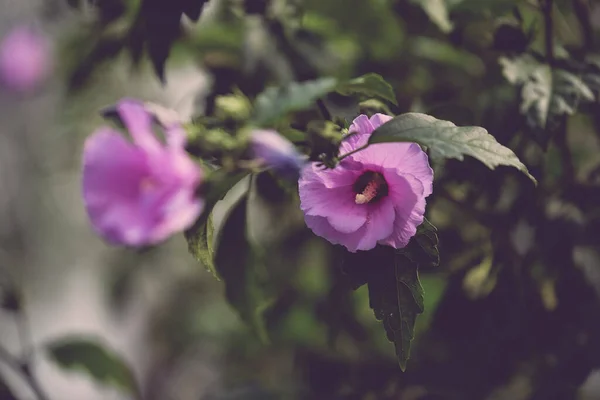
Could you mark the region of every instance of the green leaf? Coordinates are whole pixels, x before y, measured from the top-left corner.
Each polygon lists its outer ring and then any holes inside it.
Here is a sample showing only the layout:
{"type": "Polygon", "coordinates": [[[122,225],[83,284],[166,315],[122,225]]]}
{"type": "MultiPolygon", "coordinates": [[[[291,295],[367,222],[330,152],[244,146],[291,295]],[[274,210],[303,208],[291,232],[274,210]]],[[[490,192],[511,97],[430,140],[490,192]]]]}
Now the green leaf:
{"type": "Polygon", "coordinates": [[[431,159],[454,158],[462,161],[465,155],[474,157],[486,165],[489,169],[494,169],[498,166],[503,165],[514,167],[528,176],[533,182],[537,184],[536,180],[529,172],[527,168],[510,149],[500,144],[484,128],[472,126],[466,127],[459,127],[448,121],[440,120],[428,115],[419,113],[407,113],[395,117],[375,130],[370,137],[369,144],[392,142],[415,142],[429,148],[431,159]]]}
{"type": "Polygon", "coordinates": [[[214,263],[215,268],[225,285],[225,292],[227,300],[238,312],[240,316],[255,332],[263,342],[268,342],[263,316],[264,311],[271,305],[272,299],[266,287],[267,273],[265,267],[260,262],[246,236],[247,203],[249,195],[245,194],[233,207],[225,217],[222,227],[219,231],[215,244],[214,263]]]}
{"type": "Polygon", "coordinates": [[[376,319],[382,321],[388,338],[395,346],[397,359],[402,371],[406,370],[407,362],[410,357],[411,344],[414,337],[416,317],[424,311],[424,294],[418,275],[418,265],[405,255],[390,248],[386,248],[387,256],[386,263],[378,266],[378,274],[373,274],[368,281],[370,307],[373,309],[376,319]]]}
{"type": "Polygon", "coordinates": [[[413,3],[419,4],[428,16],[433,23],[437,25],[440,30],[445,33],[449,33],[453,29],[453,25],[449,18],[448,6],[447,8],[446,0],[412,0],[413,3]]]}
{"type": "Polygon", "coordinates": [[[188,250],[195,258],[199,262],[218,280],[220,280],[218,273],[216,272],[213,260],[214,255],[213,242],[213,238],[214,228],[212,220],[212,214],[210,214],[206,220],[199,226],[195,226],[185,232],[185,236],[188,243],[188,250]]]}
{"type": "Polygon", "coordinates": [[[78,370],[86,373],[97,382],[105,385],[112,386],[139,397],[139,391],[133,374],[126,362],[121,359],[119,355],[106,348],[96,340],[92,338],[72,337],[66,337],[50,343],[46,347],[51,359],[62,368],[68,370],[78,370]]]}
{"type": "Polygon", "coordinates": [[[369,73],[353,79],[352,79],[337,86],[336,91],[343,95],[360,94],[370,97],[378,97],[397,105],[396,97],[392,86],[379,75],[374,73],[369,73]]]}
{"type": "Polygon", "coordinates": [[[568,71],[557,68],[552,68],[547,64],[541,63],[528,54],[513,59],[502,57],[499,61],[503,68],[503,74],[510,83],[521,87],[521,103],[520,112],[527,117],[528,126],[536,130],[536,140],[545,147],[550,138],[547,131],[555,129],[558,125],[557,117],[574,114],[580,103],[593,101],[595,97],[592,91],[582,79],[568,71]]]}
{"type": "Polygon", "coordinates": [[[300,208],[296,185],[283,186],[286,182],[278,180],[271,171],[263,171],[252,176],[248,197],[246,231],[249,242],[256,248],[268,249],[270,255],[274,252],[282,251],[279,244],[286,241],[290,236],[305,229],[304,216],[300,208]]]}
{"type": "Polygon", "coordinates": [[[327,77],[311,81],[301,82],[293,82],[286,86],[280,87],[272,87],[268,88],[257,96],[255,103],[254,115],[253,122],[260,126],[271,125],[292,112],[304,110],[310,108],[317,99],[334,90],[337,84],[336,78],[327,77]]]}
{"type": "Polygon", "coordinates": [[[230,189],[248,174],[246,171],[230,172],[221,169],[213,171],[205,183],[205,201],[204,210],[193,226],[185,231],[184,235],[188,244],[188,249],[192,256],[206,268],[217,280],[221,279],[216,271],[214,263],[214,250],[213,246],[214,242],[213,238],[214,230],[212,215],[212,211],[216,203],[224,197],[230,189]]]}
{"type": "Polygon", "coordinates": [[[439,265],[440,260],[438,246],[439,242],[437,234],[437,228],[424,218],[423,223],[417,228],[417,232],[413,238],[405,248],[397,250],[398,252],[403,254],[421,267],[435,267],[439,265]]]}
{"type": "Polygon", "coordinates": [[[417,228],[417,232],[405,248],[396,250],[390,247],[380,246],[368,252],[358,252],[346,258],[343,270],[347,274],[351,284],[357,288],[366,281],[369,291],[370,306],[374,312],[376,319],[382,321],[388,338],[395,346],[397,358],[401,368],[404,372],[410,355],[411,343],[414,337],[416,320],[417,316],[424,312],[424,291],[419,279],[418,271],[419,267],[438,266],[439,260],[437,229],[425,218],[423,223],[417,228]],[[379,266],[376,271],[371,267],[374,264],[379,266]]]}

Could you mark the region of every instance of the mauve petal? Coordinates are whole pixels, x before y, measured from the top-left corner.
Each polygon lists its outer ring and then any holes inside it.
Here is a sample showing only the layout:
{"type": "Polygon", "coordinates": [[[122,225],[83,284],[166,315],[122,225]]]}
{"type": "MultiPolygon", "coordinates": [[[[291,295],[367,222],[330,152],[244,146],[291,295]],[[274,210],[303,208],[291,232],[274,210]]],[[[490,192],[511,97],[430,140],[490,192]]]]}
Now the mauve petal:
{"type": "Polygon", "coordinates": [[[301,177],[299,180],[299,185],[303,185],[312,182],[321,182],[325,188],[336,188],[336,187],[352,185],[360,175],[362,172],[361,166],[352,160],[344,160],[333,169],[328,169],[318,166],[318,163],[311,163],[306,165],[302,170],[301,177]]]}
{"type": "Polygon", "coordinates": [[[357,230],[367,222],[368,214],[368,207],[362,207],[355,203],[355,193],[353,192],[351,187],[347,187],[342,196],[337,196],[336,201],[331,204],[329,209],[323,209],[324,212],[319,215],[325,216],[333,228],[342,233],[349,233],[354,232],[357,230]]]}
{"type": "Polygon", "coordinates": [[[353,120],[352,124],[349,128],[349,132],[357,132],[362,135],[368,135],[374,130],[373,126],[366,115],[362,114],[353,120]]]}
{"type": "Polygon", "coordinates": [[[381,143],[375,144],[350,156],[351,159],[364,165],[368,164],[380,166],[389,169],[396,169],[399,174],[406,173],[410,174],[419,179],[425,188],[425,196],[432,194],[433,171],[429,164],[428,157],[418,144],[414,143],[381,143]]]}
{"type": "Polygon", "coordinates": [[[192,226],[202,211],[204,206],[204,202],[194,197],[195,193],[191,190],[180,190],[176,195],[172,196],[166,204],[162,207],[161,211],[164,215],[163,222],[154,229],[152,235],[152,240],[155,244],[168,238],[174,232],[182,231],[192,226]]]}
{"type": "Polygon", "coordinates": [[[135,201],[139,192],[139,183],[148,173],[145,153],[128,142],[118,133],[106,128],[101,128],[91,135],[85,142],[83,156],[83,195],[86,202],[104,201],[116,199],[126,201],[135,201]]]}
{"type": "Polygon", "coordinates": [[[361,207],[355,203],[355,194],[352,189],[352,185],[348,185],[331,188],[325,187],[322,182],[317,180],[309,181],[305,181],[300,184],[300,208],[304,211],[305,215],[326,217],[329,222],[336,230],[346,233],[353,232],[360,228],[367,221],[367,207],[361,207]]]}
{"type": "Polygon", "coordinates": [[[327,239],[330,243],[343,245],[345,247],[351,252],[356,252],[358,249],[358,245],[363,235],[366,228],[364,226],[352,233],[343,233],[336,230],[330,225],[326,218],[322,217],[306,215],[305,217],[305,221],[307,225],[316,235],[327,239]]]}
{"type": "Polygon", "coordinates": [[[183,149],[187,141],[186,133],[182,126],[177,124],[175,124],[165,128],[165,133],[168,147],[172,149],[183,149]]]}
{"type": "MultiPolygon", "coordinates": [[[[433,181],[434,171],[430,166],[427,154],[423,151],[419,145],[415,143],[411,143],[410,147],[401,161],[396,167],[399,173],[407,173],[417,178],[422,184],[424,188],[424,192],[423,196],[426,197],[432,193],[433,189],[433,181]]],[[[386,164],[384,167],[388,167],[386,164]]]]}
{"type": "Polygon", "coordinates": [[[48,76],[52,66],[51,42],[45,37],[43,33],[31,27],[25,26],[21,26],[14,29],[5,36],[0,44],[0,80],[8,87],[16,91],[25,92],[35,89],[48,76]]]}
{"type": "Polygon", "coordinates": [[[393,117],[378,113],[375,114],[369,119],[366,115],[362,114],[355,119],[349,129],[349,133],[342,139],[340,146],[340,154],[345,154],[367,144],[369,136],[370,136],[374,129],[393,118],[393,117]]]}
{"type": "Polygon", "coordinates": [[[406,246],[410,240],[415,234],[418,226],[422,223],[424,215],[426,202],[423,194],[425,189],[420,181],[415,177],[409,174],[401,175],[397,175],[394,171],[386,170],[385,178],[389,185],[390,189],[389,195],[394,203],[395,212],[394,229],[392,234],[379,242],[397,248],[402,248],[406,246]]]}
{"type": "Polygon", "coordinates": [[[116,106],[118,113],[131,136],[136,144],[148,151],[157,152],[161,150],[162,146],[154,134],[152,128],[152,117],[141,102],[131,99],[122,99],[116,106]]]}
{"type": "Polygon", "coordinates": [[[369,204],[363,205],[369,208],[368,222],[365,225],[365,231],[357,246],[357,250],[369,250],[375,247],[379,241],[388,237],[393,233],[395,213],[394,205],[390,198],[386,197],[373,204],[369,204]]]}
{"type": "Polygon", "coordinates": [[[377,113],[372,116],[369,120],[373,128],[373,130],[378,128],[378,127],[392,119],[394,117],[380,113],[377,113]]]}

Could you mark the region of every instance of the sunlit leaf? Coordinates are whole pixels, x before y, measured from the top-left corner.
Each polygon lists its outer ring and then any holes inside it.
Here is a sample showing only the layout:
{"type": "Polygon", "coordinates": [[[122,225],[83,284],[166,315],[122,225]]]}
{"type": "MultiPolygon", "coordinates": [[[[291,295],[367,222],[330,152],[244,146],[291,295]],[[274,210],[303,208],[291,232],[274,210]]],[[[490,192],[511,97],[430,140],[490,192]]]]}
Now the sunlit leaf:
{"type": "Polygon", "coordinates": [[[247,175],[246,171],[232,172],[228,172],[220,168],[219,170],[213,171],[205,185],[205,194],[204,199],[205,203],[203,212],[193,226],[185,231],[184,234],[188,244],[188,249],[192,256],[206,268],[216,279],[220,279],[214,265],[214,256],[213,239],[214,229],[212,215],[212,210],[216,203],[224,197],[231,188],[247,175]]]}
{"type": "Polygon", "coordinates": [[[536,182],[535,178],[530,174],[527,168],[510,149],[500,144],[484,128],[475,126],[459,127],[448,121],[440,120],[428,115],[419,113],[407,113],[395,117],[375,130],[369,140],[370,144],[390,142],[416,142],[430,149],[430,155],[433,159],[454,158],[462,161],[465,155],[474,157],[491,169],[504,165],[514,167],[528,176],[532,181],[536,182]]]}
{"type": "Polygon", "coordinates": [[[216,272],[213,260],[214,255],[213,240],[214,227],[212,221],[212,214],[210,214],[206,220],[201,226],[190,229],[185,232],[186,239],[188,243],[188,250],[195,258],[199,262],[218,280],[219,280],[218,272],[216,272]]]}
{"type": "Polygon", "coordinates": [[[495,271],[492,270],[493,262],[493,258],[490,256],[484,258],[482,262],[467,272],[463,280],[463,288],[468,297],[473,300],[483,298],[490,294],[495,287],[497,279],[495,271]]]}
{"type": "Polygon", "coordinates": [[[336,79],[332,78],[322,78],[313,81],[299,82],[293,82],[286,86],[280,87],[270,87],[257,96],[255,103],[254,118],[254,122],[258,125],[269,125],[284,117],[291,112],[304,110],[313,106],[316,100],[334,89],[337,83],[336,79]]]}
{"type": "Polygon", "coordinates": [[[397,105],[396,97],[392,86],[379,75],[374,73],[370,73],[339,84],[336,89],[336,91],[344,95],[359,94],[371,97],[378,97],[397,105]]]}
{"type": "Polygon", "coordinates": [[[138,394],[138,388],[133,374],[126,362],[118,355],[93,338],[71,337],[66,337],[50,343],[46,347],[51,359],[62,368],[68,370],[77,370],[86,373],[97,382],[105,385],[112,386],[129,393],[134,394],[138,394]]]}
{"type": "Polygon", "coordinates": [[[502,66],[505,78],[511,83],[521,87],[521,101],[520,112],[526,116],[529,127],[540,131],[536,138],[541,145],[546,146],[550,138],[547,130],[554,130],[558,125],[557,118],[566,115],[573,115],[580,103],[594,101],[594,95],[592,91],[581,78],[566,70],[557,68],[551,69],[550,65],[539,62],[529,54],[512,59],[503,57],[499,60],[502,66]]]}

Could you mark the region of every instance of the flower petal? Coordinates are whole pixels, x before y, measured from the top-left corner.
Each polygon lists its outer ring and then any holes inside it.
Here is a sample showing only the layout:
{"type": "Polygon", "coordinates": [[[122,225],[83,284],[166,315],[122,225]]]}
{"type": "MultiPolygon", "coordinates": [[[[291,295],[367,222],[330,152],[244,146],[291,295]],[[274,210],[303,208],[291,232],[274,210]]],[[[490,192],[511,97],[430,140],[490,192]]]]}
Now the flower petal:
{"type": "Polygon", "coordinates": [[[326,218],[322,217],[306,215],[305,217],[305,221],[308,227],[317,235],[326,239],[333,244],[340,244],[347,248],[351,252],[355,252],[358,250],[358,246],[366,228],[364,226],[360,228],[355,232],[351,233],[343,233],[336,230],[329,223],[326,218]]]}
{"type": "Polygon", "coordinates": [[[408,173],[419,179],[425,188],[425,196],[432,194],[433,171],[429,164],[428,157],[418,144],[414,143],[378,143],[371,146],[354,154],[349,157],[355,161],[365,164],[371,164],[380,166],[384,168],[392,168],[397,169],[398,173],[408,173]]]}
{"type": "Polygon", "coordinates": [[[392,119],[394,117],[380,113],[377,113],[372,116],[369,120],[373,128],[373,130],[378,128],[378,127],[392,119]]]}
{"type": "Polygon", "coordinates": [[[145,154],[126,140],[118,133],[107,128],[100,128],[85,141],[83,157],[83,194],[86,201],[96,201],[96,199],[105,199],[109,196],[126,201],[133,201],[137,198],[139,182],[148,174],[145,154]]]}
{"type": "Polygon", "coordinates": [[[374,129],[369,119],[366,115],[362,114],[355,118],[349,128],[349,132],[357,132],[362,135],[369,135],[374,129]]]}
{"type": "Polygon", "coordinates": [[[410,240],[416,233],[417,227],[422,223],[425,210],[425,198],[423,194],[425,189],[420,181],[415,177],[409,174],[397,175],[395,171],[385,170],[385,178],[389,185],[390,189],[389,195],[394,203],[395,215],[393,233],[388,237],[378,242],[396,248],[402,248],[406,246],[410,240]]]}
{"type": "Polygon", "coordinates": [[[148,175],[146,156],[142,151],[128,142],[118,133],[106,128],[102,128],[87,139],[84,149],[83,166],[83,197],[87,212],[96,231],[110,242],[136,245],[144,241],[145,235],[151,224],[151,219],[146,216],[138,205],[141,184],[148,175]]]}
{"type": "Polygon", "coordinates": [[[355,192],[351,189],[356,179],[355,171],[346,171],[341,168],[337,170],[329,170],[317,171],[307,168],[307,173],[303,175],[299,182],[300,206],[306,215],[326,217],[330,225],[335,229],[341,232],[347,233],[356,231],[366,222],[368,208],[355,204],[355,192]],[[335,174],[337,179],[329,177],[330,174],[335,174]]]}
{"type": "Polygon", "coordinates": [[[152,131],[152,117],[145,108],[143,104],[137,100],[127,99],[122,99],[117,105],[117,110],[122,120],[133,139],[136,144],[148,151],[156,152],[161,150],[162,146],[152,131]]]}
{"type": "Polygon", "coordinates": [[[357,246],[357,250],[369,250],[375,247],[379,241],[388,237],[393,233],[395,213],[394,205],[390,198],[386,197],[378,202],[372,204],[368,204],[369,212],[368,220],[365,226],[366,228],[362,237],[357,246]]]}
{"type": "Polygon", "coordinates": [[[153,230],[151,240],[155,243],[161,242],[175,232],[180,232],[192,226],[202,211],[205,203],[202,200],[195,198],[195,191],[188,188],[179,191],[175,195],[171,196],[161,209],[161,212],[164,216],[162,223],[153,230]]]}

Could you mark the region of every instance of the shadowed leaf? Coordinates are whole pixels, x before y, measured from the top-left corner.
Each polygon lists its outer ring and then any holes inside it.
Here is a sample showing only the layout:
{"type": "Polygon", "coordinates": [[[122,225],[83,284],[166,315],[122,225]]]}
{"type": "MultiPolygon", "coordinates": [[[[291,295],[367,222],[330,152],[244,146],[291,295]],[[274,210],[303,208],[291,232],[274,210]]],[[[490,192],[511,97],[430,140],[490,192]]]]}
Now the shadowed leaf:
{"type": "Polygon", "coordinates": [[[337,92],[344,95],[357,94],[361,94],[370,97],[378,97],[397,105],[396,97],[392,86],[379,75],[374,73],[369,73],[342,83],[336,88],[337,92]]]}
{"type": "Polygon", "coordinates": [[[255,104],[254,117],[254,122],[259,125],[269,125],[284,117],[289,113],[310,108],[315,102],[319,98],[333,90],[338,82],[333,78],[322,78],[312,81],[300,82],[293,82],[286,86],[280,87],[272,87],[268,88],[257,96],[255,104]]]}
{"type": "Polygon", "coordinates": [[[487,132],[485,128],[475,126],[459,127],[448,121],[440,120],[428,115],[419,113],[407,113],[395,117],[375,130],[369,140],[370,144],[390,142],[415,142],[429,148],[432,159],[453,158],[463,161],[465,155],[474,157],[491,169],[504,165],[514,167],[528,176],[533,182],[538,183],[529,172],[527,168],[518,158],[513,151],[497,142],[495,138],[487,132]]]}
{"type": "Polygon", "coordinates": [[[52,360],[62,368],[68,370],[78,370],[84,372],[97,382],[105,385],[112,386],[132,394],[137,394],[138,390],[136,382],[133,374],[126,362],[117,354],[106,348],[100,343],[93,338],[67,337],[55,341],[48,344],[46,348],[52,360]]]}

